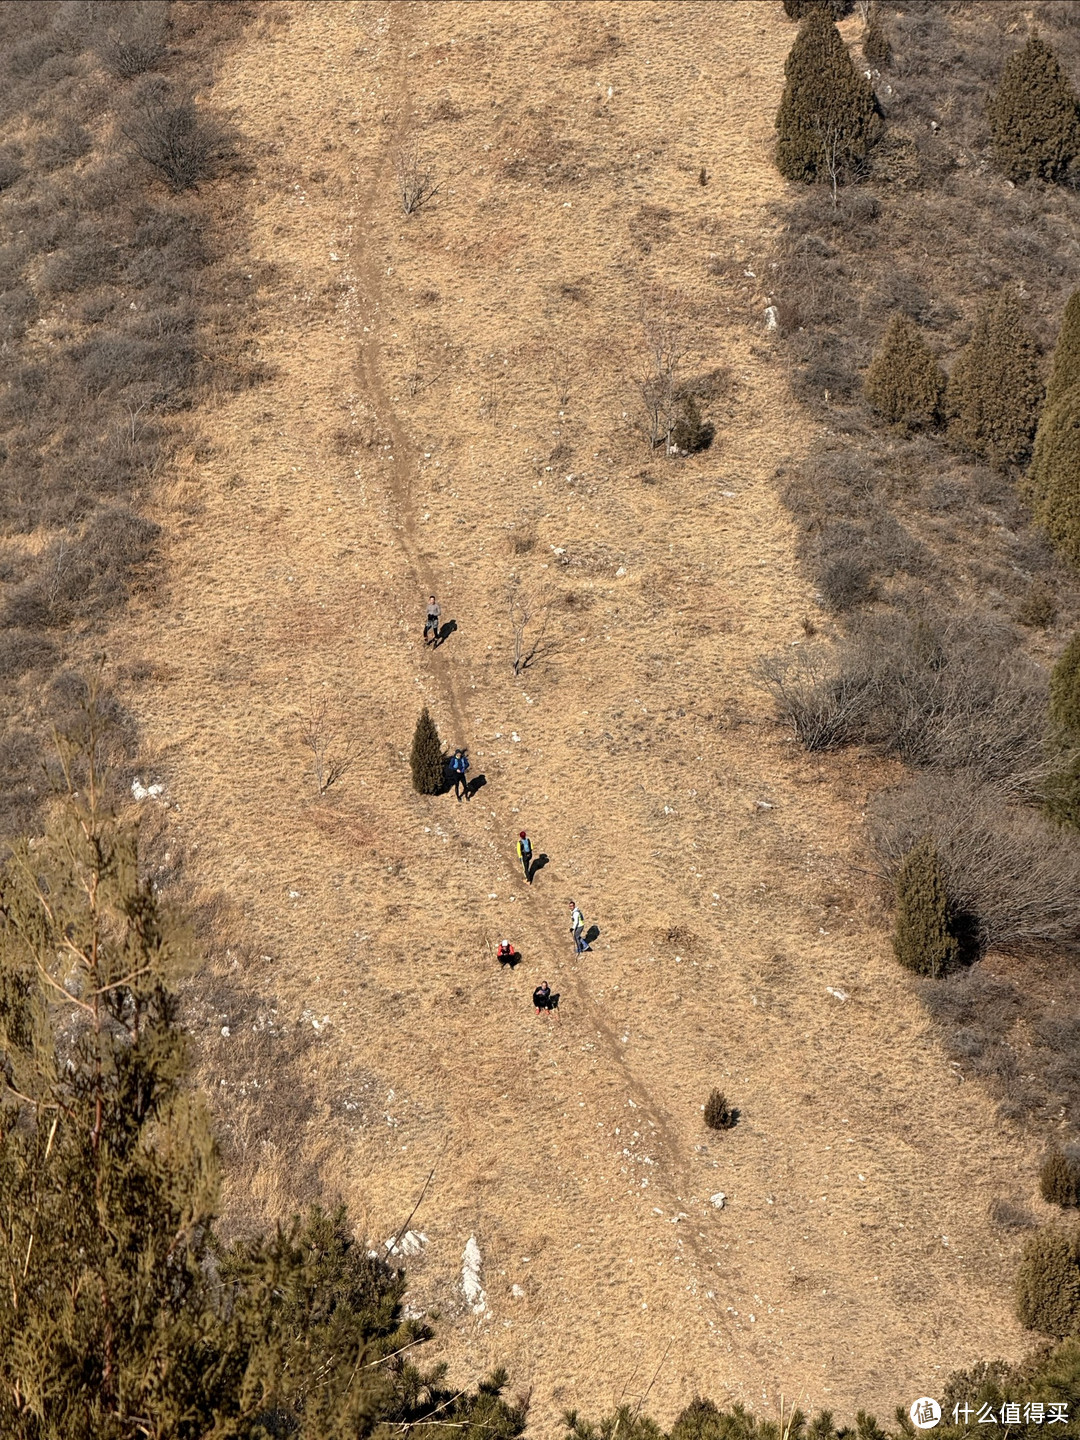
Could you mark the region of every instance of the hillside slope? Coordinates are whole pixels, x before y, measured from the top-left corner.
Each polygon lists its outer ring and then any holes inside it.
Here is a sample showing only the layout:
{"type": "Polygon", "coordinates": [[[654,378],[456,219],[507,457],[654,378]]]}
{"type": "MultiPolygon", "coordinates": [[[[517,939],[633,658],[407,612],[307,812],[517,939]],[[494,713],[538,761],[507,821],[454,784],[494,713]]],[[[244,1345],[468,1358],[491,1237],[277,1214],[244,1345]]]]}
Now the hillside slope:
{"type": "Polygon", "coordinates": [[[251,145],[250,229],[271,382],[209,412],[162,519],[169,535],[166,591],[128,632],[157,677],[130,697],[145,731],[147,776],[167,783],[167,867],[217,908],[230,951],[214,957],[222,1005],[204,1067],[237,1129],[257,1081],[296,1098],[258,1145],[237,1147],[233,1205],[269,1216],[306,1195],[342,1196],[372,1243],[393,1235],[436,1166],[413,1223],[428,1243],[409,1263],[415,1304],[440,1308],[453,1374],[505,1362],[545,1436],[568,1405],[591,1412],[644,1391],[661,1421],[697,1392],[769,1406],[783,1394],[848,1415],[860,1404],[888,1414],[962,1362],[1023,1349],[1006,1300],[1013,1243],[991,1227],[986,1208],[1000,1194],[1026,1201],[1033,1159],[941,1057],[890,950],[860,850],[860,808],[881,767],[805,757],[776,726],[755,681],[756,658],[798,644],[816,607],[797,570],[772,475],[813,439],[765,340],[772,125],[791,30],[776,4],[286,4],[266,8],[216,87],[251,145]],[[712,449],[677,462],[651,455],[636,425],[643,310],[679,318],[694,375],[722,371],[705,411],[718,428],[712,449]],[[468,805],[411,792],[406,753],[422,702],[487,781],[468,805]],[[357,764],[318,801],[298,732],[310,692],[327,696],[360,746],[357,764]],[[310,1043],[264,1052],[271,1073],[247,1073],[238,996],[265,994],[310,1043]],[[545,650],[515,678],[505,592],[514,578],[550,606],[545,650]],[[401,213],[394,160],[415,150],[442,188],[418,214],[401,213]],[[488,1311],[471,1313],[461,1294],[462,1251],[476,1235],[488,1311]],[[718,1084],[742,1111],[734,1132],[705,1132],[699,1107],[718,1084]],[[527,890],[514,867],[513,841],[524,824],[549,862],[527,890]],[[419,643],[428,591],[458,627],[436,652],[419,643]],[[572,896],[601,934],[577,961],[566,926],[572,896]],[[561,1023],[536,1020],[528,996],[542,977],[561,993],[561,1023]],[[501,973],[491,950],[503,933],[524,953],[521,967],[501,973]]]}

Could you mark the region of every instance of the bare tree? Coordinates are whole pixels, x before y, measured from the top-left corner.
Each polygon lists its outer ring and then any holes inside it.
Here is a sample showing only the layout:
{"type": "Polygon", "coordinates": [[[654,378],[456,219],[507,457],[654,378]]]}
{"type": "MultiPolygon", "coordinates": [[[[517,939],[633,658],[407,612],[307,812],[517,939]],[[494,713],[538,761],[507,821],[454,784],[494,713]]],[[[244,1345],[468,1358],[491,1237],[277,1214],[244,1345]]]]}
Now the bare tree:
{"type": "Polygon", "coordinates": [[[355,761],[358,751],[358,742],[348,733],[346,712],[325,693],[309,688],[300,720],[299,738],[312,757],[312,773],[320,796],[345,775],[355,761]]]}
{"type": "Polygon", "coordinates": [[[547,628],[550,615],[550,598],[542,586],[534,590],[526,589],[516,577],[507,586],[506,601],[510,622],[513,648],[512,659],[514,674],[521,675],[539,656],[550,648],[547,638],[547,628]]]}
{"type": "Polygon", "coordinates": [[[451,177],[449,172],[440,172],[422,150],[417,140],[409,139],[400,146],[395,157],[395,169],[399,195],[403,213],[409,215],[419,212],[439,193],[451,177]]]}
{"type": "Polygon", "coordinates": [[[672,453],[672,433],[675,426],[680,377],[689,355],[689,347],[682,323],[677,312],[677,296],[659,291],[643,306],[642,321],[643,345],[641,366],[635,382],[645,413],[651,449],[663,444],[667,455],[672,453]]]}

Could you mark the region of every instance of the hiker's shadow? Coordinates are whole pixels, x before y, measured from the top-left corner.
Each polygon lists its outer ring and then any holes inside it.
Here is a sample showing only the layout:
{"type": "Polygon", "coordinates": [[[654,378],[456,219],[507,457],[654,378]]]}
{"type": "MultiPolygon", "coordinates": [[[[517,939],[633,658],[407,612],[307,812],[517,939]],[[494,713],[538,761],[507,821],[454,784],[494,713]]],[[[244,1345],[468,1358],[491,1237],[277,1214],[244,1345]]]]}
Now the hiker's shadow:
{"type": "Polygon", "coordinates": [[[584,937],[585,943],[591,945],[600,936],[601,932],[598,925],[593,924],[588,929],[584,937]]]}
{"type": "Polygon", "coordinates": [[[438,638],[435,642],[435,648],[439,648],[448,637],[457,631],[458,627],[455,619],[450,619],[440,626],[438,638]]]}
{"type": "Polygon", "coordinates": [[[546,853],[541,853],[536,856],[531,865],[529,875],[530,884],[538,872],[548,865],[549,859],[546,853]]]}
{"type": "Polygon", "coordinates": [[[466,798],[470,799],[481,789],[488,783],[484,774],[480,773],[467,783],[466,790],[466,798]]]}

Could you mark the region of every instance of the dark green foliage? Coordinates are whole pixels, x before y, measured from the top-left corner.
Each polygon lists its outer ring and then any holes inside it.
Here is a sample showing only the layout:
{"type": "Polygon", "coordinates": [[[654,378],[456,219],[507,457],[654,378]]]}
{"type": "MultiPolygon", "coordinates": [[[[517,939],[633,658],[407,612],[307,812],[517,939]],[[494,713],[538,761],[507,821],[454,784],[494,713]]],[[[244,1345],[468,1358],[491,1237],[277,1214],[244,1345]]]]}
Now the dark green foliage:
{"type": "Polygon", "coordinates": [[[940,419],[946,376],[913,321],[905,315],[897,314],[892,319],[874,356],[866,376],[864,392],[869,403],[890,423],[912,429],[929,428],[940,419]]]}
{"type": "Polygon", "coordinates": [[[891,58],[891,46],[884,28],[884,24],[879,5],[875,3],[871,8],[866,29],[862,37],[861,46],[864,57],[868,64],[878,69],[887,68],[891,58]]]}
{"type": "Polygon", "coordinates": [[[1050,683],[1050,713],[1052,722],[1072,740],[1080,743],[1080,631],[1068,643],[1053,670],[1050,683]]]}
{"type": "Polygon", "coordinates": [[[852,11],[854,0],[783,0],[785,12],[790,19],[800,20],[815,12],[823,14],[834,20],[842,18],[852,11]]]}
{"type": "Polygon", "coordinates": [[[1056,1147],[1048,1152],[1040,1168],[1039,1177],[1040,1193],[1045,1201],[1065,1208],[1080,1206],[1080,1160],[1056,1147]]]}
{"type": "Polygon", "coordinates": [[[956,444],[1000,470],[1027,462],[1043,395],[1037,348],[1024,324],[1017,294],[1008,286],[981,309],[972,338],[958,359],[948,383],[947,406],[951,418],[950,436],[956,444]]]}
{"type": "Polygon", "coordinates": [[[213,1436],[243,1440],[358,1440],[383,1423],[403,1429],[422,1422],[437,1440],[510,1440],[522,1431],[524,1414],[499,1398],[506,1374],[496,1373],[474,1393],[445,1387],[443,1365],[423,1372],[414,1364],[415,1347],[432,1336],[426,1325],[400,1316],[404,1276],[368,1254],[348,1232],[343,1211],[332,1217],[315,1209],[306,1222],[222,1252],[213,1235],[218,1159],[202,1106],[190,1086],[174,984],[184,946],[140,874],[134,829],[120,824],[103,799],[109,788],[99,763],[105,730],[91,691],[77,740],[61,743],[59,800],[43,840],[18,843],[0,874],[0,1266],[0,1432],[8,1440],[124,1440],[197,1440],[213,1436]]]}
{"type": "Polygon", "coordinates": [[[738,1113],[729,1103],[724,1093],[717,1089],[713,1089],[706,1102],[704,1109],[704,1123],[711,1129],[716,1130],[731,1129],[737,1123],[738,1113]]]}
{"type": "Polygon", "coordinates": [[[703,420],[698,403],[693,394],[685,395],[678,403],[676,419],[671,432],[671,444],[673,448],[690,453],[698,453],[710,447],[715,434],[714,426],[709,422],[703,420]]]}
{"type": "Polygon", "coordinates": [[[1068,297],[1053,354],[1051,372],[1046,388],[1046,407],[1053,405],[1080,380],[1080,288],[1068,297]]]}
{"type": "Polygon", "coordinates": [[[778,135],[776,161],[781,174],[789,180],[809,183],[825,180],[838,183],[851,176],[864,160],[880,129],[875,98],[870,84],[857,69],[834,24],[827,14],[816,8],[807,13],[785,64],[786,83],[776,120],[778,135]]]}
{"type": "Polygon", "coordinates": [[[1059,824],[1080,830],[1080,755],[1074,755],[1070,760],[1043,781],[1042,796],[1044,807],[1048,815],[1059,824]]]}
{"type": "Polygon", "coordinates": [[[1036,519],[1045,530],[1056,550],[1075,565],[1080,565],[1080,384],[1066,391],[1052,406],[1046,407],[1040,419],[1027,483],[1036,519]]]}
{"type": "Polygon", "coordinates": [[[992,133],[996,166],[1016,184],[1032,179],[1055,181],[1063,179],[1071,161],[1080,153],[1080,124],[1077,95],[1051,49],[1036,35],[1031,36],[1023,50],[1013,54],[1006,63],[998,89],[988,102],[988,116],[992,133]]]}
{"type": "Polygon", "coordinates": [[[1074,1335],[1080,1327],[1080,1236],[1076,1230],[1067,1231],[1056,1227],[1045,1227],[1029,1237],[1024,1246],[1014,1281],[1017,1319],[1026,1327],[1057,1338],[1074,1335]]]}
{"type": "Polygon", "coordinates": [[[432,795],[440,793],[444,786],[445,761],[439,736],[434,722],[426,706],[421,711],[415,728],[410,761],[413,787],[419,794],[432,795]]]}
{"type": "Polygon", "coordinates": [[[939,859],[933,839],[927,836],[912,849],[901,864],[896,875],[896,923],[893,941],[895,954],[900,963],[916,973],[933,977],[941,976],[954,967],[958,957],[958,944],[950,925],[949,905],[939,859]]]}
{"type": "Polygon", "coordinates": [[[790,1408],[782,1411],[780,1420],[759,1418],[738,1402],[726,1411],[711,1400],[699,1397],[693,1400],[676,1418],[666,1435],[651,1418],[640,1413],[640,1409],[625,1404],[595,1424],[585,1421],[573,1410],[563,1416],[568,1430],[564,1440],[886,1440],[886,1434],[871,1415],[858,1411],[855,1428],[837,1427],[831,1412],[821,1411],[809,1424],[803,1411],[790,1408]]]}
{"type": "Polygon", "coordinates": [[[1036,578],[1016,608],[1015,617],[1019,623],[1034,629],[1047,629],[1052,625],[1058,614],[1058,603],[1054,589],[1041,579],[1036,578]]]}

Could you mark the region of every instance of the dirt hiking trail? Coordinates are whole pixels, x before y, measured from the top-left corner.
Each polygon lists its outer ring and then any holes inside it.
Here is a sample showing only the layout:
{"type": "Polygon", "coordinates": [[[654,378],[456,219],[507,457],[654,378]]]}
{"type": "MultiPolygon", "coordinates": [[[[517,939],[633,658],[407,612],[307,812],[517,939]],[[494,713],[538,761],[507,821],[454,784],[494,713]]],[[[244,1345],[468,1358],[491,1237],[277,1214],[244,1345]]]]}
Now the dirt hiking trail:
{"type": "Polygon", "coordinates": [[[859,1405],[890,1415],[960,1364],[1024,1349],[1006,1295],[1014,1243],[992,1228],[986,1207],[1002,1193],[1026,1203],[1033,1158],[947,1063],[929,1035],[911,982],[895,968],[861,847],[861,806],[886,772],[856,758],[808,758],[779,730],[755,681],[756,659],[799,644],[817,608],[798,571],[774,474],[814,441],[764,329],[773,205],[783,193],[768,156],[790,29],[778,4],[336,3],[264,5],[214,92],[247,137],[250,257],[270,382],[207,410],[160,517],[169,536],[164,593],[133,620],[129,645],[157,677],[129,697],[143,727],[147,775],[168,785],[162,869],[217,905],[230,948],[211,960],[219,1002],[203,1070],[239,1140],[229,1203],[262,1222],[316,1196],[343,1199],[370,1244],[395,1234],[434,1164],[437,1170],[411,1226],[425,1237],[409,1260],[411,1305],[438,1308],[450,1373],[466,1382],[499,1362],[532,1398],[531,1433],[554,1437],[563,1408],[593,1413],[639,1396],[663,1423],[697,1392],[770,1410],[783,1394],[849,1419],[859,1405]],[[643,313],[676,317],[692,353],[686,374],[715,375],[704,411],[718,431],[712,449],[679,461],[652,455],[638,428],[643,313]],[[407,749],[425,702],[449,746],[467,745],[480,787],[468,804],[412,793],[407,749]],[[356,764],[318,800],[298,730],[311,694],[325,697],[360,746],[356,764]],[[239,1068],[251,994],[273,998],[271,1031],[292,1034],[286,1077],[239,1068]],[[515,677],[506,595],[516,581],[549,616],[541,653],[515,677]],[[395,165],[402,151],[438,176],[440,191],[418,214],[402,214],[395,165]],[[273,1082],[296,1103],[258,1144],[241,1141],[246,1107],[273,1082]],[[742,1112],[734,1131],[707,1132],[700,1106],[717,1085],[742,1112]],[[436,652],[420,645],[428,592],[457,626],[436,652]],[[523,826],[548,861],[526,887],[512,849],[523,826]],[[542,978],[561,994],[560,1020],[537,1020],[528,997],[542,978]],[[600,935],[576,960],[568,929],[571,898],[600,935]],[[484,1299],[462,1296],[462,1255],[476,1236],[484,1299]],[[502,934],[524,955],[513,973],[493,961],[502,934]]]}

